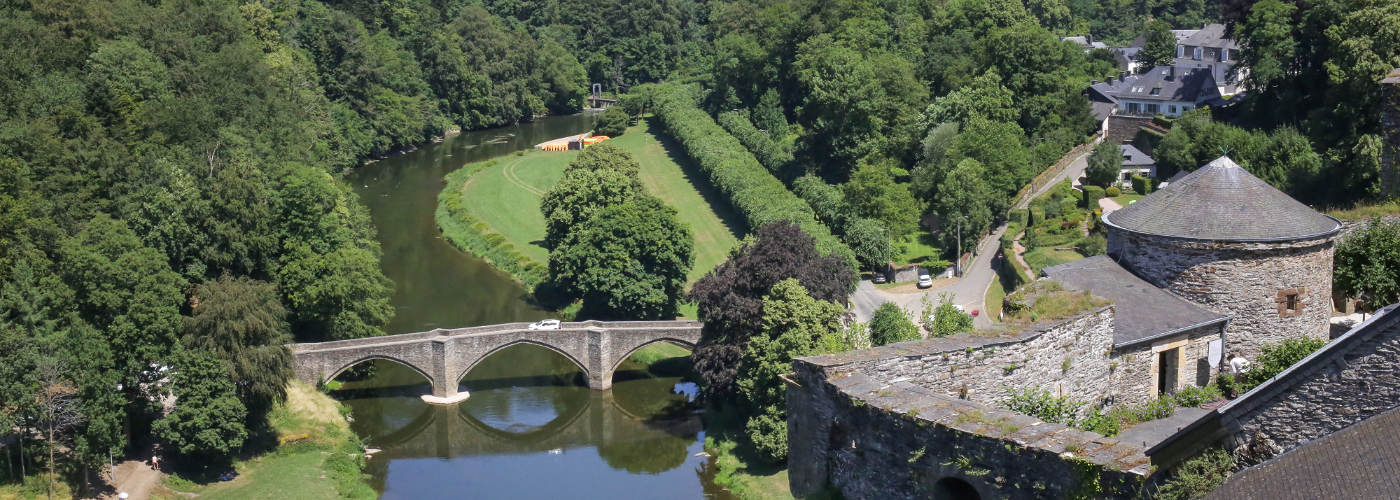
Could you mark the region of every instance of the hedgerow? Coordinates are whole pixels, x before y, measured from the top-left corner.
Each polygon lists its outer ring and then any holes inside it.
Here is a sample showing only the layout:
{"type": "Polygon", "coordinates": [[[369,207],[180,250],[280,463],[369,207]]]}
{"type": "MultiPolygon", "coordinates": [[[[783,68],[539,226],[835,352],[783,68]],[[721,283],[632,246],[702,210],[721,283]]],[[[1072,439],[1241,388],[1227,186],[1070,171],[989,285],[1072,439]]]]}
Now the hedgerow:
{"type": "Polygon", "coordinates": [[[657,84],[653,90],[653,110],[670,133],[708,176],[710,181],[745,219],[750,228],[758,228],[773,222],[784,220],[792,221],[817,240],[818,251],[823,255],[840,254],[854,270],[856,263],[853,252],[816,219],[812,208],[790,191],[760,164],[753,154],[698,107],[695,88],[677,83],[657,84]]]}
{"type": "Polygon", "coordinates": [[[792,155],[783,149],[766,133],[759,131],[745,114],[736,110],[718,114],[717,122],[722,126],[753,154],[760,164],[767,168],[770,173],[781,180],[786,178],[788,166],[792,160],[792,155]]]}

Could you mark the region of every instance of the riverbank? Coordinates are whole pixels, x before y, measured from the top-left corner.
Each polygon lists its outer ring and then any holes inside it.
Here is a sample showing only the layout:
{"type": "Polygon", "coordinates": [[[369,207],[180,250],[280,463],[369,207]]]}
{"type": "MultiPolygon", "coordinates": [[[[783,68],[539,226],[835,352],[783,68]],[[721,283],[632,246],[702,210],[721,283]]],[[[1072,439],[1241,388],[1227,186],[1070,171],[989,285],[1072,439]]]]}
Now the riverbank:
{"type": "Polygon", "coordinates": [[[184,499],[194,496],[207,500],[248,500],[274,498],[372,500],[379,496],[365,481],[362,472],[366,460],[358,440],[351,431],[345,417],[348,413],[347,408],[302,382],[293,381],[288,387],[287,402],[270,412],[269,418],[279,443],[271,451],[236,462],[234,467],[238,475],[231,481],[199,483],[176,475],[168,476],[151,497],[158,500],[184,499]]]}
{"type": "MultiPolygon", "coordinates": [[[[485,259],[531,289],[545,279],[548,251],[541,245],[545,234],[545,221],[538,208],[542,194],[561,178],[566,167],[577,155],[577,151],[522,151],[509,156],[467,165],[447,176],[447,186],[439,197],[437,220],[444,237],[456,247],[485,259]]],[[[744,231],[743,223],[668,137],[657,133],[659,126],[650,119],[644,119],[622,136],[609,140],[608,144],[630,151],[641,166],[640,176],[648,191],[679,211],[678,218],[689,225],[695,237],[695,263],[688,277],[693,282],[723,261],[744,231]]]]}

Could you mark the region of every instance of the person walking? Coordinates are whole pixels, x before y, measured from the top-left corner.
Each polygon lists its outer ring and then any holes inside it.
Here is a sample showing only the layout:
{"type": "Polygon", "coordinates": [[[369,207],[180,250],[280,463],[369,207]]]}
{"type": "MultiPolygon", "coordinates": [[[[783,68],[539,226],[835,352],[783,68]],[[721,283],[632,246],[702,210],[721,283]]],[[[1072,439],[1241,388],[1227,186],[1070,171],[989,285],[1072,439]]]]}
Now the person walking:
{"type": "Polygon", "coordinates": [[[159,463],[159,459],[158,455],[153,455],[153,456],[151,460],[153,470],[159,471],[160,470],[159,463]]]}

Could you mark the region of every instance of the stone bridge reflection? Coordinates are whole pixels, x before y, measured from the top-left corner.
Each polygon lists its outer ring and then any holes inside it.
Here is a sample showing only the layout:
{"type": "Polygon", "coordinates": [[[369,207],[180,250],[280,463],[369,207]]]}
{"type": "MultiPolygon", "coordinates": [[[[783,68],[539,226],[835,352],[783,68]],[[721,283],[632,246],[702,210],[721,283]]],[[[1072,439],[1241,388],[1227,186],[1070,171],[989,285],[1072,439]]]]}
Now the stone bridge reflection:
{"type": "Polygon", "coordinates": [[[471,413],[469,405],[422,405],[422,411],[407,425],[370,439],[370,446],[381,449],[373,460],[413,458],[448,458],[508,454],[539,453],[585,447],[597,447],[601,456],[617,469],[653,469],[658,463],[627,463],[626,457],[639,455],[627,451],[639,446],[648,448],[645,462],[656,462],[657,453],[675,447],[671,461],[680,464],[686,456],[686,446],[694,441],[703,426],[700,417],[682,400],[653,412],[643,409],[631,409],[615,400],[612,391],[574,391],[575,397],[563,398],[557,417],[543,425],[519,432],[492,427],[471,413]]]}

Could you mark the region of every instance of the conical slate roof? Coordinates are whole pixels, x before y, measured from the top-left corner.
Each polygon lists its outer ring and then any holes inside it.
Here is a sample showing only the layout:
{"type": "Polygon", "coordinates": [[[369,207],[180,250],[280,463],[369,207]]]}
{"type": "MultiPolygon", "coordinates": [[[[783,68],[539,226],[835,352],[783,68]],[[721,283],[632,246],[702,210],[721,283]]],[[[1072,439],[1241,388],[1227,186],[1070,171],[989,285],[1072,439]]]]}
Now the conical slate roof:
{"type": "Polygon", "coordinates": [[[1227,157],[1221,157],[1184,177],[1122,209],[1111,212],[1105,217],[1110,224],[1135,232],[1174,237],[1209,240],[1251,241],[1266,240],[1289,240],[1336,233],[1341,225],[1337,220],[1313,210],[1249,173],[1227,157]]]}

